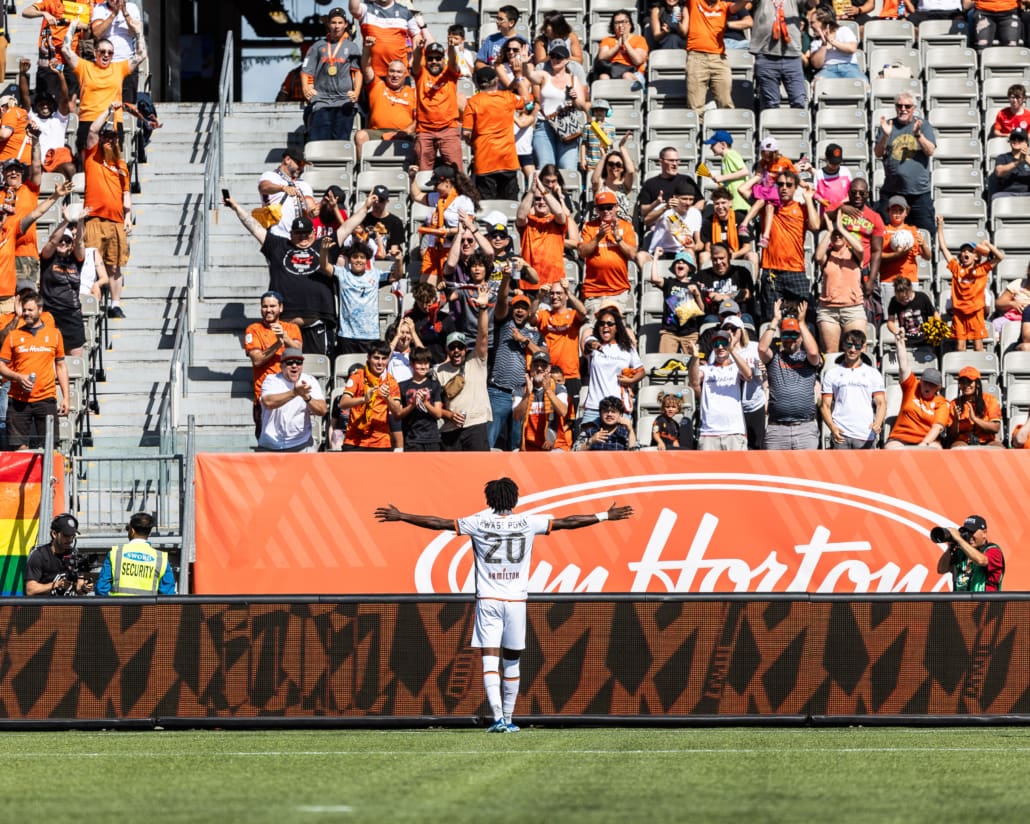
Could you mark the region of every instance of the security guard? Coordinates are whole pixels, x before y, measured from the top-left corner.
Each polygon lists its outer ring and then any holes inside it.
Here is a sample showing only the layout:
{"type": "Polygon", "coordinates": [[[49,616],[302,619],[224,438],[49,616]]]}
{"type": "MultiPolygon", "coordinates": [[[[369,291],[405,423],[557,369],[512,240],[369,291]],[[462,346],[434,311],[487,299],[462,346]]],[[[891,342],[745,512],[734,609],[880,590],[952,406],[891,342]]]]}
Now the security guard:
{"type": "Polygon", "coordinates": [[[154,525],[153,517],[149,513],[139,512],[131,517],[127,527],[129,541],[124,545],[112,547],[104,562],[95,590],[98,596],[132,596],[173,595],[176,591],[174,575],[166,553],[150,546],[148,540],[154,525]]]}

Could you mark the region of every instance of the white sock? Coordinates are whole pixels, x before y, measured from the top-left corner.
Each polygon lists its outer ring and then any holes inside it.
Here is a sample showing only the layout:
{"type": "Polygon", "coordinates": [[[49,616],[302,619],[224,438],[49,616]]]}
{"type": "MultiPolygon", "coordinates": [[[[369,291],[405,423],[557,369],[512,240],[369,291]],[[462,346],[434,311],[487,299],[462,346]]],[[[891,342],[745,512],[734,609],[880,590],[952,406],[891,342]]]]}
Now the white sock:
{"type": "Polygon", "coordinates": [[[503,659],[503,714],[506,722],[510,724],[518,695],[520,686],[520,659],[503,659]]]}
{"type": "Polygon", "coordinates": [[[485,692],[495,720],[500,720],[503,716],[501,697],[501,687],[499,667],[499,656],[489,655],[483,655],[483,679],[485,692]]]}

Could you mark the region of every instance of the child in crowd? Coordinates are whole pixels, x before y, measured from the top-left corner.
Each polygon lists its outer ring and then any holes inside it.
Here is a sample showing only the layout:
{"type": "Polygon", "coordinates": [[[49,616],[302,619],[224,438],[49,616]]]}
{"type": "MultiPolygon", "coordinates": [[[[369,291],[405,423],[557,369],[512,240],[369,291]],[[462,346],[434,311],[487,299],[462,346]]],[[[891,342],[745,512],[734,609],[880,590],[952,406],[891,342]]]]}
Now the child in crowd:
{"type": "Polygon", "coordinates": [[[887,327],[893,335],[898,336],[899,330],[903,330],[909,349],[928,346],[929,342],[921,325],[931,318],[938,318],[939,315],[930,297],[926,293],[915,290],[912,279],[899,274],[892,283],[893,295],[887,306],[887,327]]]}
{"type": "Polygon", "coordinates": [[[585,170],[592,170],[604,158],[614,145],[616,130],[609,118],[612,114],[609,102],[601,97],[591,101],[590,120],[584,132],[586,139],[580,142],[580,169],[585,170]]]}
{"type": "Polygon", "coordinates": [[[692,421],[682,418],[683,406],[682,396],[678,393],[659,393],[662,413],[656,417],[652,427],[652,444],[660,451],[686,449],[694,449],[694,442],[692,421]]]}
{"type": "Polygon", "coordinates": [[[1013,130],[1018,129],[1026,130],[1030,129],[1030,112],[1025,108],[1026,94],[1026,87],[1021,84],[1012,84],[1007,91],[1009,105],[1001,109],[996,116],[991,133],[991,137],[1001,137],[1008,136],[1013,130]]]}
{"type": "Polygon", "coordinates": [[[852,178],[850,170],[843,163],[843,151],[841,146],[837,144],[829,144],[825,149],[823,166],[815,171],[814,178],[816,200],[824,211],[834,211],[847,201],[852,178]]]}
{"type": "Polygon", "coordinates": [[[476,52],[467,47],[465,39],[465,27],[460,24],[452,24],[447,28],[448,46],[454,46],[456,52],[458,69],[462,77],[471,78],[475,69],[476,52]]]}
{"type": "Polygon", "coordinates": [[[402,422],[403,446],[405,452],[420,452],[441,451],[441,441],[438,423],[443,414],[442,389],[436,378],[431,375],[432,355],[428,349],[418,348],[412,354],[410,359],[413,376],[399,385],[399,398],[389,397],[388,402],[391,415],[402,422]]]}
{"type": "Polygon", "coordinates": [[[725,130],[716,130],[704,144],[711,146],[713,154],[720,159],[721,167],[721,172],[717,174],[709,170],[708,175],[713,181],[727,190],[732,198],[732,207],[733,211],[747,212],[750,204],[739,191],[749,176],[745,162],[739,152],[733,148],[733,138],[731,133],[725,130]]]}
{"type": "Polygon", "coordinates": [[[932,257],[928,241],[920,232],[918,228],[905,222],[909,212],[907,200],[901,195],[893,195],[888,202],[888,221],[885,227],[880,266],[880,281],[883,306],[889,305],[894,295],[894,283],[897,277],[905,277],[911,282],[918,282],[918,257],[928,260],[932,257]]]}
{"type": "Polygon", "coordinates": [[[772,136],[763,139],[760,145],[760,155],[755,173],[741,188],[741,196],[752,198],[752,203],[744,222],[748,226],[759,214],[763,214],[763,230],[760,245],[763,249],[767,246],[771,228],[773,212],[781,206],[778,189],[775,182],[778,174],[786,169],[797,173],[797,169],[791,161],[780,153],[778,143],[772,136]]]}
{"type": "Polygon", "coordinates": [[[400,396],[398,384],[389,374],[386,369],[390,356],[390,347],[384,342],[380,341],[373,344],[368,352],[364,368],[354,371],[347,380],[338,403],[340,411],[349,411],[349,418],[343,445],[343,450],[380,451],[391,450],[393,446],[389,417],[390,399],[398,400],[400,396]]]}
{"type": "Polygon", "coordinates": [[[694,198],[693,194],[680,194],[669,198],[668,207],[661,211],[655,210],[652,214],[659,213],[651,239],[651,243],[648,251],[653,256],[657,257],[665,254],[673,256],[684,251],[693,252],[695,245],[695,236],[700,232],[703,220],[701,210],[693,208],[694,198]]]}
{"type": "Polygon", "coordinates": [[[975,351],[983,351],[983,341],[988,335],[984,314],[987,287],[991,273],[998,262],[1004,258],[1004,254],[992,244],[986,241],[978,245],[970,242],[961,244],[957,258],[952,255],[946,244],[943,218],[938,215],[937,220],[939,248],[952,276],[951,286],[952,296],[952,323],[957,351],[964,351],[969,340],[973,341],[975,351]]]}
{"type": "Polygon", "coordinates": [[[622,451],[636,448],[637,444],[633,428],[623,418],[623,400],[614,396],[609,396],[600,400],[598,407],[600,419],[583,424],[574,447],[575,451],[622,451]]]}

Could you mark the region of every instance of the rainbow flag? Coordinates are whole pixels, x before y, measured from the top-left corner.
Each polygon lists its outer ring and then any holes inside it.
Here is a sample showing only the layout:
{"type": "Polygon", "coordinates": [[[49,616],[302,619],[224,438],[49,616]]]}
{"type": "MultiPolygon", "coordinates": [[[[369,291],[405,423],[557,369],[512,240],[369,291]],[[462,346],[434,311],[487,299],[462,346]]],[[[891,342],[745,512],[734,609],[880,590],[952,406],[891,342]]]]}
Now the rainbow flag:
{"type": "MultiPolygon", "coordinates": [[[[26,558],[37,542],[39,509],[42,485],[43,455],[36,453],[0,452],[0,595],[7,596],[24,594],[23,574],[26,558]]],[[[63,479],[63,466],[60,456],[55,456],[54,476],[63,479]]],[[[56,502],[63,500],[60,482],[55,489],[55,511],[63,511],[64,507],[56,502]]]]}

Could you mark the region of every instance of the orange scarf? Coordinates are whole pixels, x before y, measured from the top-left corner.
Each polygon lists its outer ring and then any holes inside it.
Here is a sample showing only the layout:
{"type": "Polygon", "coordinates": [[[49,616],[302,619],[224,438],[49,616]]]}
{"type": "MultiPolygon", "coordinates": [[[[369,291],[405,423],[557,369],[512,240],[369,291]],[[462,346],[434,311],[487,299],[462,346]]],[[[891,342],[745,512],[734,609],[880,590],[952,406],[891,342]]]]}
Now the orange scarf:
{"type": "MultiPolygon", "coordinates": [[[[355,422],[356,428],[360,431],[366,432],[371,428],[373,408],[378,398],[378,391],[375,391],[371,399],[365,403],[360,416],[355,422]]],[[[364,376],[364,384],[365,390],[372,388],[376,390],[386,378],[386,372],[381,379],[373,374],[366,365],[363,370],[364,376]]]]}
{"type": "Polygon", "coordinates": [[[739,249],[739,241],[736,224],[735,212],[731,209],[728,214],[726,225],[725,237],[720,223],[713,215],[712,226],[712,243],[725,243],[734,252],[739,249]]]}

